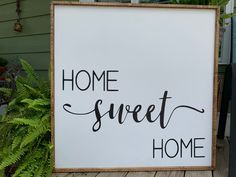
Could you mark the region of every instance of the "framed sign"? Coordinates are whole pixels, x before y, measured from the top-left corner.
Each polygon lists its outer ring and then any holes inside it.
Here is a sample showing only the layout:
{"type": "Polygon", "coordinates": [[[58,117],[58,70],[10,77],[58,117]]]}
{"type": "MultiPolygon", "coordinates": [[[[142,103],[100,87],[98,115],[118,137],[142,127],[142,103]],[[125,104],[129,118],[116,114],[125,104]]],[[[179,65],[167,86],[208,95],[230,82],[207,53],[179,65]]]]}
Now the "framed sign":
{"type": "Polygon", "coordinates": [[[113,4],[102,4],[98,3],[86,4],[67,2],[53,2],[52,7],[51,32],[52,112],[52,138],[55,148],[55,171],[60,172],[93,171],[131,171],[146,170],[205,170],[215,168],[215,149],[216,141],[215,137],[216,99],[217,87],[218,27],[219,8],[210,6],[197,6],[113,4]]]}

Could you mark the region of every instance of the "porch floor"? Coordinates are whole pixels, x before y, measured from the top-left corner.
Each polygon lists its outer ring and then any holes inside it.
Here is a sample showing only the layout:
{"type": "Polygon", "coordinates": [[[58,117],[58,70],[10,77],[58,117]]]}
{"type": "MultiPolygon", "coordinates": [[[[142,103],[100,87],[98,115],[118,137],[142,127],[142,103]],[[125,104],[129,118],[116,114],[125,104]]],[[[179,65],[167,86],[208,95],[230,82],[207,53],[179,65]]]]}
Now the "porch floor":
{"type": "Polygon", "coordinates": [[[226,140],[218,140],[217,145],[217,157],[216,170],[212,171],[164,171],[144,172],[109,172],[89,173],[55,173],[51,176],[54,177],[228,177],[228,169],[229,149],[229,141],[225,139],[226,140]]]}

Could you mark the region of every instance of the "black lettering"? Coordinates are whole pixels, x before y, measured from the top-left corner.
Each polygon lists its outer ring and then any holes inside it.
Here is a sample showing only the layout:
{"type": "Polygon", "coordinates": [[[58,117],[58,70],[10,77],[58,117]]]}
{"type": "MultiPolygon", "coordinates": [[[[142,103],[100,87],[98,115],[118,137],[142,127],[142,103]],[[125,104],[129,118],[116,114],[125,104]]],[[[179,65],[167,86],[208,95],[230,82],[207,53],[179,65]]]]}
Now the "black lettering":
{"type": "Polygon", "coordinates": [[[105,82],[106,84],[105,79],[105,71],[103,71],[101,75],[100,76],[100,77],[97,76],[94,70],[92,73],[92,89],[94,92],[94,88],[95,82],[94,83],[95,78],[96,78],[98,82],[103,78],[103,91],[105,91],[105,82]]]}
{"type": "Polygon", "coordinates": [[[164,125],[165,112],[166,100],[171,98],[172,97],[167,97],[168,91],[165,91],[163,97],[164,98],[159,98],[163,100],[162,101],[161,110],[159,116],[160,114],[160,126],[162,129],[166,128],[167,125],[164,125]]]}
{"type": "MultiPolygon", "coordinates": [[[[114,104],[111,104],[110,107],[109,112],[109,116],[112,120],[113,119],[118,115],[118,120],[119,124],[123,124],[126,119],[128,113],[126,110],[126,113],[124,117],[124,120],[123,118],[124,104],[121,104],[118,109],[116,113],[114,115],[114,104]]],[[[127,104],[126,108],[128,106],[127,104]]]]}
{"type": "MultiPolygon", "coordinates": [[[[179,147],[178,142],[174,139],[169,139],[165,144],[165,153],[169,158],[173,158],[177,156],[175,155],[177,155],[179,151],[179,147]],[[176,153],[174,155],[170,155],[167,151],[167,146],[170,141],[174,142],[176,145],[176,153]]],[[[173,147],[173,146],[172,145],[172,147],[173,147]]]]}
{"type": "Polygon", "coordinates": [[[146,113],[145,116],[147,118],[148,122],[152,123],[153,122],[157,119],[153,120],[151,118],[151,114],[155,109],[155,105],[150,105],[148,108],[146,113]]]}
{"type": "Polygon", "coordinates": [[[205,158],[205,156],[201,155],[197,155],[196,156],[197,152],[196,153],[197,149],[201,149],[205,147],[203,146],[199,146],[197,145],[197,141],[200,141],[206,139],[204,138],[194,138],[194,158],[205,158]]]}
{"type": "Polygon", "coordinates": [[[161,147],[156,147],[155,143],[155,139],[153,139],[153,158],[155,158],[155,151],[157,150],[161,150],[161,158],[163,158],[163,138],[161,141],[161,147]]]}
{"type": "Polygon", "coordinates": [[[65,87],[65,81],[69,82],[67,81],[71,82],[71,88],[73,92],[74,89],[74,70],[72,70],[71,77],[72,78],[66,79],[65,78],[65,72],[63,68],[62,75],[62,88],[64,91],[65,87]]]}
{"type": "Polygon", "coordinates": [[[89,74],[86,70],[80,70],[76,75],[76,79],[75,77],[76,81],[76,85],[79,90],[83,91],[87,90],[90,86],[91,82],[91,78],[89,74]],[[86,74],[88,77],[87,76],[88,80],[88,84],[87,87],[83,88],[81,88],[78,84],[78,75],[79,77],[80,73],[82,73],[82,72],[86,74]]]}
{"type": "Polygon", "coordinates": [[[116,79],[110,79],[109,73],[120,72],[117,70],[108,70],[106,73],[107,77],[106,84],[107,87],[107,91],[120,91],[117,89],[110,89],[109,86],[109,82],[114,82],[118,80],[116,79]]]}
{"type": "Polygon", "coordinates": [[[138,120],[138,113],[142,108],[142,106],[140,105],[136,105],[133,111],[127,110],[128,113],[132,113],[133,119],[135,122],[139,123],[143,121],[145,117],[144,117],[140,120],[138,120]]]}
{"type": "Polygon", "coordinates": [[[180,150],[181,148],[180,154],[180,158],[182,158],[182,152],[183,154],[182,150],[183,152],[183,147],[187,149],[189,146],[190,144],[190,149],[191,159],[192,157],[192,139],[190,139],[187,145],[185,143],[181,137],[180,142],[180,150]]]}

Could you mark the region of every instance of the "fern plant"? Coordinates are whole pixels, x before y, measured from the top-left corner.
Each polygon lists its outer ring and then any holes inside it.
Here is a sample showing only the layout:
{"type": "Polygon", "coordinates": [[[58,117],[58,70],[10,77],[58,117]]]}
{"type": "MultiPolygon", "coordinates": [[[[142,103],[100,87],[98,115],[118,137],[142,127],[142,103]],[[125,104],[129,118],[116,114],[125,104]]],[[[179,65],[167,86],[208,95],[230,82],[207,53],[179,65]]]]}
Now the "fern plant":
{"type": "MultiPolygon", "coordinates": [[[[6,169],[12,166],[17,167],[14,171],[13,177],[29,177],[33,176],[38,177],[46,177],[51,176],[53,164],[52,157],[52,145],[50,139],[50,88],[49,81],[42,81],[36,74],[31,66],[25,61],[21,60],[22,67],[26,73],[26,77],[18,76],[16,80],[16,89],[13,94],[5,112],[0,118],[0,177],[3,177],[6,169]]],[[[6,94],[12,94],[10,89],[6,88],[0,88],[0,90],[6,94]]]]}

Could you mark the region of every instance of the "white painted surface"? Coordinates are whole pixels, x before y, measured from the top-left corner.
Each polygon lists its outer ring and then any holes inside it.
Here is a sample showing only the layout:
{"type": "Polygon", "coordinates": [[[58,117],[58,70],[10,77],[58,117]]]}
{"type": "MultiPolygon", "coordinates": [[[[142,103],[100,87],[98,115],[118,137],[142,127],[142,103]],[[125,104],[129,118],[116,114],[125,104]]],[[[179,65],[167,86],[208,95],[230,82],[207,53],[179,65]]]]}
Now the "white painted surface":
{"type": "MultiPolygon", "coordinates": [[[[215,10],[210,10],[141,8],[62,6],[55,6],[55,146],[55,168],[94,168],[139,167],[206,166],[211,166],[213,90],[213,78],[215,18],[215,10]],[[99,99],[104,100],[99,107],[102,115],[108,110],[111,102],[115,104],[115,111],[121,104],[129,105],[132,110],[138,104],[142,104],[142,109],[138,115],[140,120],[144,115],[149,105],[154,104],[156,109],[152,114],[152,118],[157,117],[160,111],[164,91],[168,91],[168,96],[173,98],[167,100],[165,114],[165,124],[173,109],[180,105],[188,105],[200,109],[205,109],[204,114],[185,108],[176,110],[173,115],[168,125],[164,130],[160,126],[160,119],[151,124],[146,119],[140,123],[135,123],[130,113],[123,124],[119,124],[117,118],[110,119],[108,115],[104,116],[101,121],[101,128],[93,133],[92,128],[97,119],[93,111],[90,115],[79,116],[70,114],[63,109],[64,104],[71,104],[70,111],[79,113],[93,110],[95,102],[99,99]],[[119,90],[115,92],[103,91],[101,84],[96,84],[94,92],[91,88],[82,92],[76,88],[72,91],[68,81],[64,90],[62,90],[62,72],[64,68],[66,77],[70,77],[72,68],[76,73],[81,70],[87,70],[90,74],[93,70],[98,74],[105,70],[118,70],[119,72],[111,74],[112,79],[118,80],[110,82],[110,87],[119,90]],[[161,139],[167,140],[172,138],[179,142],[181,138],[186,142],[192,138],[206,138],[198,143],[204,148],[198,148],[197,154],[205,156],[204,158],[191,158],[189,149],[184,151],[182,159],[179,155],[174,158],[160,157],[159,150],[153,160],[153,138],[159,146],[161,139]]],[[[88,80],[83,76],[79,75],[79,86],[86,86],[88,80]]],[[[166,150],[171,154],[175,154],[176,148],[172,141],[166,150]]]]}

